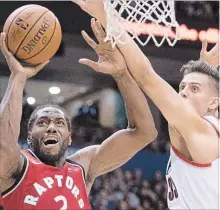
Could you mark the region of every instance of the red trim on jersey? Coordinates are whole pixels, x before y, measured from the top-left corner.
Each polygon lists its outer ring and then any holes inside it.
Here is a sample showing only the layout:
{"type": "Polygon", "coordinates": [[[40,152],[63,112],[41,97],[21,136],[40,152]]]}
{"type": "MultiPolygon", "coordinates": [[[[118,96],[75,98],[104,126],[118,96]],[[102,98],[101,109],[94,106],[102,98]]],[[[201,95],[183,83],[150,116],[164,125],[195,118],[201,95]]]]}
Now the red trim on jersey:
{"type": "Polygon", "coordinates": [[[211,163],[205,164],[196,163],[190,160],[189,160],[181,154],[180,153],[173,145],[172,148],[172,149],[177,156],[185,162],[186,162],[191,165],[198,167],[204,168],[205,167],[211,167],[212,164],[211,163]]]}

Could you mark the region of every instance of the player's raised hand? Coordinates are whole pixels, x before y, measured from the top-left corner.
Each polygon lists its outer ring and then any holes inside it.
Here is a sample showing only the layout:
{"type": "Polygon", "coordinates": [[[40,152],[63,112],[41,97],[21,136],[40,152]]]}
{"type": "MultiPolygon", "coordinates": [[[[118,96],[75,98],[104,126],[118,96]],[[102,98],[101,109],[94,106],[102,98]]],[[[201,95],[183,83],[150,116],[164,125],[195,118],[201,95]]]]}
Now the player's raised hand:
{"type": "Polygon", "coordinates": [[[211,65],[212,67],[217,68],[220,64],[220,58],[219,60],[220,52],[220,48],[219,43],[220,41],[218,41],[214,47],[209,51],[207,51],[207,48],[208,44],[207,40],[204,40],[202,43],[202,48],[200,54],[200,59],[201,59],[205,61],[211,65]]]}
{"type": "Polygon", "coordinates": [[[104,73],[112,75],[113,77],[117,77],[122,75],[125,71],[127,68],[123,55],[120,52],[116,47],[113,48],[110,42],[104,42],[106,35],[100,23],[93,18],[91,21],[91,26],[94,33],[99,43],[100,44],[98,44],[88,36],[88,34],[84,31],[83,30],[82,35],[85,40],[96,52],[99,58],[98,62],[95,62],[91,60],[87,59],[80,59],[79,62],[88,66],[94,69],[95,71],[104,73]]]}
{"type": "Polygon", "coordinates": [[[3,31],[3,33],[1,33],[0,42],[0,47],[3,54],[8,64],[9,68],[11,72],[11,73],[16,74],[21,73],[25,75],[27,79],[37,74],[49,61],[47,61],[37,66],[33,67],[23,67],[17,60],[13,55],[8,49],[6,45],[6,35],[3,31]]]}
{"type": "Polygon", "coordinates": [[[95,0],[97,1],[91,0],[73,0],[71,1],[77,4],[77,5],[81,7],[82,11],[83,10],[93,17],[94,17],[101,21],[101,19],[105,18],[105,12],[104,7],[103,0],[95,0]]]}

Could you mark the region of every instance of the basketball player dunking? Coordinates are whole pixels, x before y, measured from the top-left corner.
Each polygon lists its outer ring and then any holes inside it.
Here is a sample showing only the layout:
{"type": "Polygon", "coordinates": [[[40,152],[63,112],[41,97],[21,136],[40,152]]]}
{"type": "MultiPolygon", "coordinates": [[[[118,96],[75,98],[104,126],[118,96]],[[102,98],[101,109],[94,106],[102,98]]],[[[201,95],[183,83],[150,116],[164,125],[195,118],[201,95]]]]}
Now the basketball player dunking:
{"type": "MultiPolygon", "coordinates": [[[[219,142],[218,113],[219,99],[218,95],[219,89],[219,73],[217,69],[219,56],[219,47],[218,43],[210,52],[206,51],[206,44],[204,41],[200,60],[196,61],[191,61],[182,67],[181,70],[183,77],[179,87],[179,94],[154,71],[149,60],[141,51],[129,35],[125,33],[121,40],[127,44],[117,44],[126,61],[128,68],[135,79],[145,92],[152,100],[161,111],[169,123],[169,131],[171,143],[172,144],[170,158],[167,170],[168,196],[168,204],[170,209],[218,209],[218,201],[219,197],[218,188],[218,180],[219,142]]],[[[102,2],[74,0],[82,9],[99,20],[105,28],[106,27],[104,6],[102,2]]],[[[102,29],[99,25],[97,30],[101,31],[102,29]]]]}
{"type": "Polygon", "coordinates": [[[117,48],[112,49],[109,43],[104,43],[102,38],[93,25],[94,32],[100,44],[96,44],[84,31],[83,36],[90,46],[95,50],[99,57],[98,63],[83,58],[80,62],[92,67],[97,71],[112,75],[115,79],[122,94],[125,100],[129,122],[129,128],[117,132],[101,144],[87,147],[77,152],[66,159],[64,154],[67,148],[72,143],[70,120],[64,110],[58,106],[54,105],[46,105],[38,107],[32,114],[28,126],[28,142],[30,149],[25,151],[21,151],[18,145],[18,140],[20,128],[20,123],[22,111],[22,95],[25,83],[27,79],[33,76],[44,67],[45,63],[35,68],[23,68],[8,50],[5,44],[5,34],[1,33],[1,49],[8,63],[11,73],[7,90],[1,104],[0,127],[1,131],[0,146],[0,189],[3,199],[3,207],[6,209],[34,209],[38,210],[45,209],[60,209],[64,210],[71,209],[90,209],[88,197],[91,187],[96,177],[118,168],[132,157],[140,150],[155,139],[157,134],[151,113],[144,95],[128,71],[123,57],[117,48]]]}

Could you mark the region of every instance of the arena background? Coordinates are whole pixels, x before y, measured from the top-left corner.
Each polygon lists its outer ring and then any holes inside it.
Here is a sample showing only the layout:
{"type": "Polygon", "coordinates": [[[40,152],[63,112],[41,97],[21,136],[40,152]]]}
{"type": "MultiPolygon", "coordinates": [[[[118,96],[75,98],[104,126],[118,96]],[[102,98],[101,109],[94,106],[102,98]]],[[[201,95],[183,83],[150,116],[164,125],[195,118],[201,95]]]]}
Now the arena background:
{"type": "MultiPolygon", "coordinates": [[[[109,136],[116,131],[127,126],[127,121],[122,98],[113,79],[109,76],[94,71],[78,63],[79,58],[88,58],[97,60],[96,54],[87,45],[80,35],[80,30],[86,30],[91,36],[90,17],[79,9],[76,5],[70,2],[48,2],[22,1],[12,2],[0,1],[0,30],[2,30],[5,21],[9,14],[17,8],[23,5],[30,4],[39,4],[48,8],[53,11],[61,23],[63,34],[62,44],[57,53],[48,66],[36,76],[28,81],[25,87],[23,103],[23,112],[19,142],[22,148],[27,148],[26,140],[27,134],[27,122],[30,115],[33,110],[37,105],[49,103],[55,103],[60,105],[66,109],[71,117],[73,126],[73,143],[67,153],[72,153],[80,148],[94,144],[99,144],[109,136]],[[55,93],[60,87],[60,93],[56,94],[52,94],[48,91],[50,87],[54,87],[51,91],[55,93]]],[[[166,186],[165,175],[166,165],[169,154],[169,139],[167,129],[167,122],[152,102],[148,99],[159,134],[157,139],[138,154],[130,161],[121,168],[101,177],[97,178],[92,190],[90,198],[95,207],[100,210],[129,209],[141,210],[145,209],[152,210],[164,210],[167,208],[166,199],[166,186]]],[[[176,14],[177,20],[182,28],[182,33],[183,40],[179,41],[174,47],[169,47],[166,43],[158,49],[152,42],[142,48],[143,52],[148,56],[151,61],[156,72],[177,90],[181,77],[178,71],[183,64],[190,60],[199,58],[199,54],[201,47],[201,40],[205,35],[210,43],[209,50],[218,39],[219,27],[219,1],[176,1],[176,14]]],[[[7,86],[9,71],[5,61],[2,55],[0,55],[0,99],[2,100],[4,94],[7,86]]]]}

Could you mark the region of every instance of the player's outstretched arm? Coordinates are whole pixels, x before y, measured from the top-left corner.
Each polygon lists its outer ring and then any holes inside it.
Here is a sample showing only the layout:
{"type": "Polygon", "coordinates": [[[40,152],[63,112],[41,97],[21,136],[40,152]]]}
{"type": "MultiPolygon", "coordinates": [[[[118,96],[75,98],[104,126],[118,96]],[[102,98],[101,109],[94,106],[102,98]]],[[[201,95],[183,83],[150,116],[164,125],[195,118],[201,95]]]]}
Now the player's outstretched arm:
{"type": "Polygon", "coordinates": [[[5,94],[1,102],[0,107],[0,168],[0,180],[4,180],[8,178],[5,176],[10,176],[13,171],[16,170],[19,165],[22,161],[20,157],[20,151],[18,143],[18,139],[20,131],[20,124],[22,112],[22,102],[23,92],[26,80],[30,77],[35,75],[39,70],[43,68],[46,63],[34,68],[24,68],[14,57],[11,52],[9,52],[6,46],[6,34],[2,32],[0,42],[0,47],[3,54],[8,64],[11,74],[9,80],[7,89],[5,94]]]}
{"type": "MultiPolygon", "coordinates": [[[[126,43],[125,45],[119,44],[117,45],[122,53],[126,61],[128,67],[130,71],[134,78],[138,83],[144,91],[151,99],[160,110],[169,123],[175,127],[179,131],[183,138],[185,142],[193,161],[200,163],[208,163],[212,162],[218,158],[218,136],[215,129],[205,120],[198,114],[188,101],[183,99],[172,87],[155,72],[150,63],[147,57],[142,53],[140,49],[129,35],[125,33],[124,37],[123,37],[126,43]],[[132,52],[136,55],[134,59],[131,55],[132,52]],[[212,139],[212,142],[209,140],[212,139]]],[[[206,61],[213,64],[219,60],[215,58],[212,60],[210,55],[206,57],[206,61]]],[[[172,141],[171,143],[175,146],[180,144],[178,143],[172,141]]],[[[214,53],[216,56],[217,52],[214,53]]]]}
{"type": "MultiPolygon", "coordinates": [[[[148,59],[141,51],[136,44],[127,33],[123,36],[126,43],[125,45],[117,44],[125,59],[129,69],[134,78],[138,83],[144,91],[151,99],[160,110],[169,123],[175,127],[179,131],[183,138],[185,142],[193,161],[200,163],[209,163],[214,161],[218,156],[218,137],[216,132],[214,128],[205,120],[198,114],[188,101],[183,99],[172,87],[155,72],[150,63],[148,59]],[[132,51],[135,56],[134,59],[131,55],[132,51]],[[212,142],[209,141],[212,139],[212,142]]],[[[179,142],[170,142],[175,146],[179,146],[179,142]]]]}
{"type": "MultiPolygon", "coordinates": [[[[149,60],[142,52],[131,37],[126,32],[122,38],[122,40],[127,44],[118,44],[117,46],[124,57],[129,70],[134,78],[142,88],[146,94],[147,94],[160,110],[170,124],[176,127],[183,137],[193,160],[199,163],[203,163],[212,162],[216,157],[214,150],[216,151],[216,141],[210,142],[210,138],[216,139],[217,137],[215,130],[204,120],[198,114],[190,105],[179,96],[173,88],[154,71],[149,60]]],[[[105,28],[106,25],[106,19],[102,0],[98,2],[94,1],[71,0],[77,4],[86,12],[98,19],[105,28]]]]}
{"type": "Polygon", "coordinates": [[[117,48],[112,48],[111,43],[104,43],[105,33],[100,24],[93,19],[92,20],[92,28],[99,42],[98,46],[85,32],[82,33],[84,38],[91,47],[95,50],[99,57],[99,61],[95,62],[85,59],[80,60],[80,63],[88,65],[96,71],[112,75],[115,79],[125,101],[129,124],[128,128],[117,132],[107,139],[101,145],[89,147],[82,150],[72,156],[73,161],[79,161],[80,158],[89,157],[90,161],[90,165],[88,169],[88,176],[93,178],[113,170],[119,167],[125,163],[139,151],[156,138],[157,134],[152,116],[145,97],[141,90],[138,86],[135,81],[129,73],[123,57],[117,48]]]}

